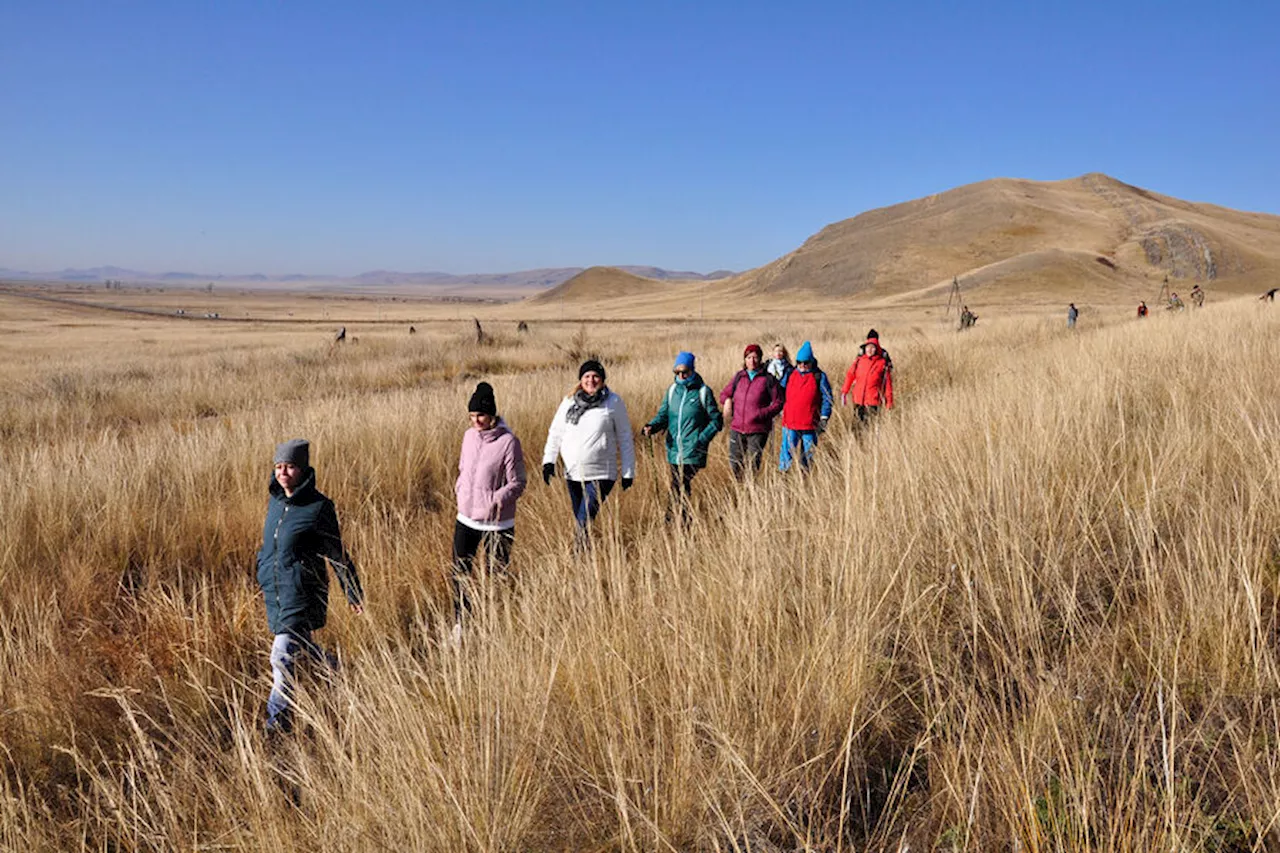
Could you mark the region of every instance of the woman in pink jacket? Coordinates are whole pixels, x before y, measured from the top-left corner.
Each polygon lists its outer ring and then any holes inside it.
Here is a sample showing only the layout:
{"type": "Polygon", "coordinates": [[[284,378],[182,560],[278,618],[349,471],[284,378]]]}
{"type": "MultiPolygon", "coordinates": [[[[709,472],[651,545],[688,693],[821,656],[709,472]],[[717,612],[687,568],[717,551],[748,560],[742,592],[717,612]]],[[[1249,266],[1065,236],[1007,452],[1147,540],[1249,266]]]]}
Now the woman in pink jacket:
{"type": "Polygon", "coordinates": [[[493,389],[487,382],[479,382],[470,400],[468,408],[472,427],[464,434],[455,489],[458,507],[453,540],[454,638],[460,637],[462,619],[472,608],[466,589],[471,580],[474,560],[483,543],[489,571],[502,573],[508,568],[514,536],[516,501],[526,487],[526,474],[521,443],[498,416],[493,389]]]}

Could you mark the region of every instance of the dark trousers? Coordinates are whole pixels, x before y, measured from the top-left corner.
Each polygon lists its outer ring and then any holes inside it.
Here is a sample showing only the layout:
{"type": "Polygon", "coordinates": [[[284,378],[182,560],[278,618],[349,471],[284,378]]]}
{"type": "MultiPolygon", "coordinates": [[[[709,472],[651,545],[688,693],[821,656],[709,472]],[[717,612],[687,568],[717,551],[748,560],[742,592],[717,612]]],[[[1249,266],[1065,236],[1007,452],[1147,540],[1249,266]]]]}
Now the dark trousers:
{"type": "MultiPolygon", "coordinates": [[[[670,504],[679,507],[680,517],[686,524],[690,519],[690,507],[691,485],[692,481],[701,468],[696,466],[670,464],[669,469],[670,504]]],[[[671,505],[666,515],[668,522],[674,517],[671,505]]]]}
{"type": "Polygon", "coordinates": [[[736,431],[731,431],[729,441],[729,460],[732,473],[737,480],[744,480],[748,473],[747,467],[748,461],[753,471],[758,473],[762,466],[763,457],[769,438],[769,433],[740,433],[736,431]]]}
{"type": "Polygon", "coordinates": [[[479,531],[468,526],[456,520],[453,541],[453,571],[452,575],[453,599],[455,620],[460,621],[464,615],[471,612],[471,600],[466,589],[473,581],[474,560],[482,544],[487,558],[486,567],[489,573],[500,575],[505,574],[510,564],[511,551],[514,540],[514,528],[498,531],[479,531]]]}
{"type": "Polygon", "coordinates": [[[864,425],[873,421],[880,411],[880,406],[875,406],[855,405],[855,412],[858,419],[859,423],[864,425]]]}

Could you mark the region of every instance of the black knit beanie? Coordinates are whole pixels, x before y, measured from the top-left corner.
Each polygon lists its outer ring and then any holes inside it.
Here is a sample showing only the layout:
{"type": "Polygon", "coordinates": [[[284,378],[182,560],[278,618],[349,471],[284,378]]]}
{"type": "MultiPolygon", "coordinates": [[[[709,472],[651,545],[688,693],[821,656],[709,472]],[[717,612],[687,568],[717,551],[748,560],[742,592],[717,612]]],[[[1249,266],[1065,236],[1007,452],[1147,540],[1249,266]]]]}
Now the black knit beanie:
{"type": "Polygon", "coordinates": [[[492,417],[497,415],[496,403],[492,386],[488,383],[483,381],[478,383],[475,390],[470,399],[468,406],[468,412],[486,414],[492,417]]]}
{"type": "Polygon", "coordinates": [[[877,329],[871,328],[867,335],[867,340],[874,339],[878,339],[878,334],[877,329]]]}
{"type": "Polygon", "coordinates": [[[579,367],[578,378],[581,379],[584,374],[588,372],[596,372],[600,377],[603,382],[606,378],[606,374],[603,365],[597,360],[592,359],[586,361],[579,367]]]}

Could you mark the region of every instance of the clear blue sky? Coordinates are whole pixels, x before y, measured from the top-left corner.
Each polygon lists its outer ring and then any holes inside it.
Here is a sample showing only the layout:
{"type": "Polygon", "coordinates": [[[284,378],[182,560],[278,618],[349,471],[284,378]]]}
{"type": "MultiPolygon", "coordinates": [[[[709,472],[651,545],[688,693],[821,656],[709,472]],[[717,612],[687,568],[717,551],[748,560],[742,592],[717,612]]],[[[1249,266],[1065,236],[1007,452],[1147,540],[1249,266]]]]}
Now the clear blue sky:
{"type": "Polygon", "coordinates": [[[0,267],[43,270],[107,264],[157,271],[355,273],[376,268],[484,272],[547,266],[636,263],[703,271],[756,266],[792,249],[823,225],[874,208],[995,176],[1060,179],[1095,170],[1178,197],[1280,214],[1280,4],[1273,2],[839,2],[395,2],[0,0],[0,267]]]}

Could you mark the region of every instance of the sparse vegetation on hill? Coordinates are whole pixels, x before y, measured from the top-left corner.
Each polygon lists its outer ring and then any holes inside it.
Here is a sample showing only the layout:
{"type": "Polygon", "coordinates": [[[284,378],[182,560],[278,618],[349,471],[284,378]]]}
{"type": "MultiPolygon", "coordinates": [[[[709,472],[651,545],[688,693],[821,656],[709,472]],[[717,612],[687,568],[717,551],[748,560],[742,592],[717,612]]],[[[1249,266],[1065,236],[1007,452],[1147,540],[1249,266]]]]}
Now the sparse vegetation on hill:
{"type": "Polygon", "coordinates": [[[1246,289],[1280,272],[1280,217],[1236,211],[1157,195],[1098,173],[1055,182],[1008,179],[989,180],[865,213],[824,228],[796,250],[771,263],[725,281],[725,290],[739,294],[817,291],[832,297],[880,297],[912,295],[960,276],[983,288],[986,298],[1005,298],[1009,289],[1019,298],[1051,296],[1061,292],[1063,282],[1079,282],[1081,271],[1072,259],[1080,254],[1108,259],[1111,266],[1089,270],[1087,280],[1117,295],[1136,295],[1164,276],[1193,281],[1226,283],[1236,279],[1246,289]]]}

